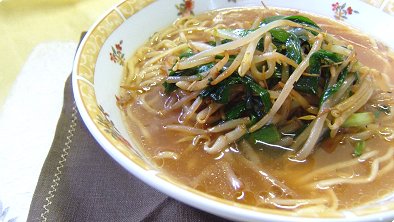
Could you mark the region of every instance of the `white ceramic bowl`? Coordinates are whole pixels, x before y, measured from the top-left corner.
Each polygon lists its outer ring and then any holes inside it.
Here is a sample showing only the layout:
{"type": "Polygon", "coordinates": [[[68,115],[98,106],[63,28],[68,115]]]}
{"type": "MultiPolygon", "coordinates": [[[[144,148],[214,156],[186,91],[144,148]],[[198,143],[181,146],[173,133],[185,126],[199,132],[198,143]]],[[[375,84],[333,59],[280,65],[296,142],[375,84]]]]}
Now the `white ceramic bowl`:
{"type": "MultiPolygon", "coordinates": [[[[73,71],[73,88],[76,102],[80,113],[87,127],[106,152],[127,170],[149,185],[178,200],[200,209],[229,219],[247,221],[365,221],[392,220],[394,216],[394,198],[388,198],[379,202],[323,218],[303,218],[287,212],[257,208],[238,204],[207,195],[178,183],[157,172],[145,159],[136,147],[136,143],[128,134],[122,122],[120,112],[116,105],[115,96],[118,92],[124,61],[155,32],[168,26],[179,16],[175,4],[180,4],[182,0],[126,0],[116,5],[94,24],[85,37],[78,50],[73,71]]],[[[338,19],[366,33],[370,34],[394,49],[394,18],[393,13],[394,1],[370,0],[362,1],[346,1],[346,7],[359,11],[338,19]]],[[[334,19],[338,14],[331,8],[334,2],[323,0],[265,0],[264,3],[269,6],[296,9],[328,17],[334,19]]],[[[193,10],[195,14],[205,11],[225,7],[248,6],[261,6],[261,0],[195,0],[193,10]]]]}

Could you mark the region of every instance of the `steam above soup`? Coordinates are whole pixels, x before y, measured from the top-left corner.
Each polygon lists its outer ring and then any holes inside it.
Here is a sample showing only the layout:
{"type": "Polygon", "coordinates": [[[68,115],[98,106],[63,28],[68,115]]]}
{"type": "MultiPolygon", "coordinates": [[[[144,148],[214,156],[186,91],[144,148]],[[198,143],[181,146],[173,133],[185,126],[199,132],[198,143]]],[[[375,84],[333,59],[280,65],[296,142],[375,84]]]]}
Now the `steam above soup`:
{"type": "Polygon", "coordinates": [[[180,182],[204,192],[236,202],[267,208],[278,208],[306,213],[319,212],[333,212],[354,207],[381,197],[392,192],[394,157],[394,127],[392,111],[393,99],[388,77],[393,74],[393,59],[388,50],[374,40],[343,25],[330,20],[293,11],[270,11],[260,8],[246,8],[214,11],[196,16],[180,18],[169,27],[156,33],[127,62],[117,101],[131,134],[139,138],[145,152],[162,170],[180,182]]]}

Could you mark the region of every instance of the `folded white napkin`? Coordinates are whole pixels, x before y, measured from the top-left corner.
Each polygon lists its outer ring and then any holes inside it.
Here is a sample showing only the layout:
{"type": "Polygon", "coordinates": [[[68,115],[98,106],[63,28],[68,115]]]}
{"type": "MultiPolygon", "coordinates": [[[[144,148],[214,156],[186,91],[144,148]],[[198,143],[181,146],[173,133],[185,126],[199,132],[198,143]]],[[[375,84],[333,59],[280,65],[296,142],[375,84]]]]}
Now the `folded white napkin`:
{"type": "Polygon", "coordinates": [[[32,196],[34,192],[40,171],[51,145],[55,131],[56,125],[62,108],[64,84],[72,69],[72,64],[77,44],[74,42],[51,42],[38,45],[33,51],[26,62],[16,80],[10,92],[0,113],[0,221],[26,221],[32,196]]]}

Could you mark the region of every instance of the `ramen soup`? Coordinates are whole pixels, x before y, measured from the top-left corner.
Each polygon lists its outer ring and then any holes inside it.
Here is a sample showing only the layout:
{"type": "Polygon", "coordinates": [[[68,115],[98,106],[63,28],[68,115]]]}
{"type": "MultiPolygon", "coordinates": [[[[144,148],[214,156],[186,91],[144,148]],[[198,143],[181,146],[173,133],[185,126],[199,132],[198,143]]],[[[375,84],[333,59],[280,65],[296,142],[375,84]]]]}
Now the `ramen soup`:
{"type": "Polygon", "coordinates": [[[308,213],[317,212],[334,212],[352,208],[385,197],[393,191],[394,143],[393,98],[388,76],[394,76],[393,57],[388,48],[369,37],[340,23],[324,18],[295,11],[275,10],[260,8],[239,8],[213,11],[200,15],[179,18],[169,27],[154,34],[127,62],[117,101],[131,134],[138,139],[146,156],[167,175],[179,182],[208,194],[239,203],[258,207],[308,213]]]}

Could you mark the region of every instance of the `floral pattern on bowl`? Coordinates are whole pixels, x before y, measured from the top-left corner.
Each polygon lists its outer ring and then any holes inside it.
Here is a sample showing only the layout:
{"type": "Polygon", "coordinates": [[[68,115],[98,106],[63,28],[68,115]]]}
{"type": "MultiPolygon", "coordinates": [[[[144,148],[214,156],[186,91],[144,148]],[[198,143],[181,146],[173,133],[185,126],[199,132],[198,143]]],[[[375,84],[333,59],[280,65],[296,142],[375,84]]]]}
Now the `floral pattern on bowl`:
{"type": "Polygon", "coordinates": [[[347,6],[346,3],[339,4],[341,3],[337,2],[332,4],[332,11],[336,12],[335,13],[335,18],[340,20],[345,19],[347,19],[347,16],[354,14],[352,13],[358,14],[360,13],[356,10],[354,10],[351,6],[345,7],[347,6]]]}
{"type": "Polygon", "coordinates": [[[111,61],[120,65],[123,66],[125,62],[125,55],[122,51],[123,47],[122,49],[123,40],[120,40],[118,44],[117,42],[114,47],[113,45],[112,48],[111,46],[112,52],[109,53],[111,61]]]}

